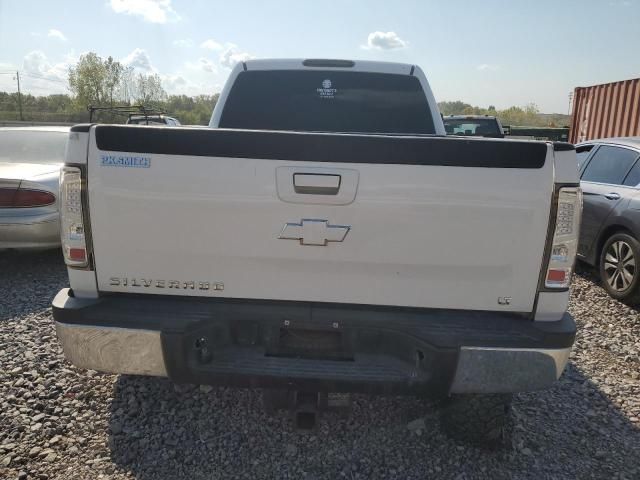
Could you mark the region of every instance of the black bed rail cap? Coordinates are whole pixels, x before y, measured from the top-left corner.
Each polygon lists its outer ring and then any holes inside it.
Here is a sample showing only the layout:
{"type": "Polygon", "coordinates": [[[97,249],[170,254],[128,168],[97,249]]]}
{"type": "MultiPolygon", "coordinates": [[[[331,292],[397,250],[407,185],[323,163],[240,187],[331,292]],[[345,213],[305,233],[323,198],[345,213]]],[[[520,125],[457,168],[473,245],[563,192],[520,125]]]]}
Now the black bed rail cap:
{"type": "Polygon", "coordinates": [[[99,125],[95,127],[96,145],[100,151],[172,155],[220,157],[250,159],[342,163],[394,164],[497,168],[543,168],[549,144],[541,142],[526,142],[479,139],[472,140],[461,137],[374,135],[281,131],[193,128],[139,127],[119,125],[99,125]]]}
{"type": "Polygon", "coordinates": [[[73,132],[88,132],[93,124],[91,123],[84,123],[80,124],[77,124],[71,127],[70,131],[73,132]]]}
{"type": "Polygon", "coordinates": [[[554,151],[570,151],[575,150],[575,146],[573,144],[566,142],[553,142],[553,147],[554,151]]]}

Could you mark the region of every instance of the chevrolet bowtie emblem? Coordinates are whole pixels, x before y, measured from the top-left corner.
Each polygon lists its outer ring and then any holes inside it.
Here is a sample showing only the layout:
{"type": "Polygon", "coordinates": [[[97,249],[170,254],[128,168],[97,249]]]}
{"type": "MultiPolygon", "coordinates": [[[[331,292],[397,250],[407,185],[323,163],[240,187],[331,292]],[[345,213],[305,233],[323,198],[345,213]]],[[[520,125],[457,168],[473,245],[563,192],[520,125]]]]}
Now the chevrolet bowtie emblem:
{"type": "Polygon", "coordinates": [[[343,225],[330,225],[327,220],[313,219],[304,219],[299,223],[286,223],[283,228],[279,236],[280,239],[299,240],[301,245],[308,245],[325,246],[330,242],[342,242],[345,238],[351,227],[343,225]]]}

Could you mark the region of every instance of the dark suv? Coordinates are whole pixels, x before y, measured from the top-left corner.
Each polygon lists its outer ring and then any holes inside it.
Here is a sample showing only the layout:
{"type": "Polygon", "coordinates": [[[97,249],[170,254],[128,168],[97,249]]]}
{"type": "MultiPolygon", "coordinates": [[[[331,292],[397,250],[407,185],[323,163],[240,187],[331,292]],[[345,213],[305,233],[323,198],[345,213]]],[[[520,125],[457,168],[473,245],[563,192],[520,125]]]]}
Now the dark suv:
{"type": "Polygon", "coordinates": [[[637,267],[640,261],[640,162],[640,137],[628,137],[593,140],[576,145],[584,203],[581,232],[578,250],[578,258],[598,268],[604,288],[615,298],[630,303],[637,303],[640,299],[639,277],[637,267]]]}
{"type": "Polygon", "coordinates": [[[504,130],[498,118],[486,115],[450,115],[448,116],[443,116],[443,121],[447,135],[470,136],[475,136],[495,138],[504,138],[504,130]]]}

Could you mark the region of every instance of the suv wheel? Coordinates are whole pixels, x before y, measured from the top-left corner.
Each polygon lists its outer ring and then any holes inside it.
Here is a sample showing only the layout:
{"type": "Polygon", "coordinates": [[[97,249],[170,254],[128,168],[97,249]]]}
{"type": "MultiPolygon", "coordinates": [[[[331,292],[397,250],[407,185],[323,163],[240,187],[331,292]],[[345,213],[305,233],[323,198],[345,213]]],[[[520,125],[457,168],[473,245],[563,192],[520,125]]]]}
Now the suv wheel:
{"type": "Polygon", "coordinates": [[[603,286],[612,297],[627,303],[638,303],[640,296],[638,285],[640,276],[637,268],[640,264],[640,243],[631,235],[624,233],[617,233],[610,237],[604,244],[600,256],[600,263],[599,268],[603,286]]]}
{"type": "Polygon", "coordinates": [[[512,394],[464,394],[462,395],[455,395],[451,397],[441,413],[441,424],[445,433],[451,438],[475,445],[487,448],[495,448],[508,445],[511,437],[511,410],[512,394]]]}

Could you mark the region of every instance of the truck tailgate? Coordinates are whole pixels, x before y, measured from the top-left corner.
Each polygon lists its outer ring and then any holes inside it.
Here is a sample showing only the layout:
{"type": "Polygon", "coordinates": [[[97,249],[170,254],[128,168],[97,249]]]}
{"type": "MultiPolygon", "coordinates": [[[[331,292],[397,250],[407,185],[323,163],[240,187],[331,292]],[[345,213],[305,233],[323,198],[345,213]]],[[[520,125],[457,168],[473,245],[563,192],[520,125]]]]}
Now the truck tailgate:
{"type": "Polygon", "coordinates": [[[544,143],[460,138],[382,136],[105,126],[92,127],[87,168],[91,230],[98,287],[101,292],[113,292],[346,303],[529,312],[533,309],[546,239],[553,185],[553,149],[544,143]]]}

